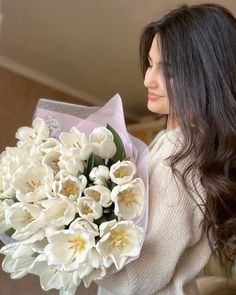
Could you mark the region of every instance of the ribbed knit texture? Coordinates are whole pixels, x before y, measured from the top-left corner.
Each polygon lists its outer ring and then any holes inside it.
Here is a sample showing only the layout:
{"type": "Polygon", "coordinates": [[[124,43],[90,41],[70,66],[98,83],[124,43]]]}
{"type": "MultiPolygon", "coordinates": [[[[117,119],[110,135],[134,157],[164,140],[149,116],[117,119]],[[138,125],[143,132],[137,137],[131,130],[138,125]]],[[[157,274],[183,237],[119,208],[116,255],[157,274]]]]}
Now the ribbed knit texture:
{"type": "MultiPolygon", "coordinates": [[[[180,148],[182,143],[182,135],[180,127],[167,131],[161,131],[150,145],[151,155],[149,167],[150,176],[149,213],[148,230],[140,256],[138,259],[130,263],[120,271],[111,275],[103,280],[97,280],[98,288],[98,295],[149,295],[153,294],[164,295],[194,295],[198,294],[195,278],[199,276],[206,263],[208,262],[211,252],[208,242],[202,231],[200,224],[203,218],[203,215],[179,181],[175,181],[172,172],[165,159],[174,153],[176,149],[180,148]]],[[[189,159],[186,159],[178,165],[178,170],[183,171],[189,159]]],[[[202,197],[204,198],[204,189],[198,180],[197,187],[202,197]]],[[[189,183],[191,186],[191,180],[189,177],[189,183]]]]}

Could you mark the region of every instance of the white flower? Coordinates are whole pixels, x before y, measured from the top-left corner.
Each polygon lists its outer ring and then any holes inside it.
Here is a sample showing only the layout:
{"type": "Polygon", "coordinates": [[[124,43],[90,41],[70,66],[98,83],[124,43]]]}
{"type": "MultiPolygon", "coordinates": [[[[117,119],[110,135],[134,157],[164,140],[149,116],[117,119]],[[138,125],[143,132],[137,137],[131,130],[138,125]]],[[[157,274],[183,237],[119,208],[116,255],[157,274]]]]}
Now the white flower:
{"type": "Polygon", "coordinates": [[[53,191],[56,196],[68,197],[69,199],[74,200],[81,197],[81,195],[85,188],[87,184],[87,180],[85,176],[84,175],[80,175],[79,178],[77,178],[73,176],[67,176],[65,177],[61,176],[59,181],[54,181],[53,186],[53,191]]]}
{"type": "Polygon", "coordinates": [[[86,134],[79,131],[76,127],[72,127],[70,131],[71,132],[62,132],[59,137],[60,141],[62,142],[64,146],[71,149],[76,150],[77,154],[78,152],[81,159],[82,160],[87,160],[93,151],[92,145],[89,142],[88,138],[86,134]]]}
{"type": "MultiPolygon", "coordinates": [[[[34,161],[42,163],[40,162],[44,161],[45,155],[46,157],[49,152],[50,154],[52,150],[59,153],[60,151],[60,147],[61,143],[57,140],[53,138],[48,138],[48,139],[44,141],[41,144],[37,145],[33,144],[35,143],[30,143],[32,146],[30,150],[30,155],[34,161]]],[[[21,147],[22,146],[21,142],[20,144],[17,145],[21,147]]],[[[27,144],[29,144],[28,142],[27,144]]]]}
{"type": "Polygon", "coordinates": [[[100,185],[96,185],[88,187],[84,190],[84,195],[93,199],[98,202],[101,206],[106,208],[110,206],[112,204],[111,197],[111,192],[107,187],[100,185]]]}
{"type": "Polygon", "coordinates": [[[8,199],[1,201],[0,199],[0,233],[4,233],[9,227],[10,226],[6,223],[5,214],[5,213],[8,207],[9,207],[14,203],[12,199],[6,200],[8,199]]]}
{"type": "Polygon", "coordinates": [[[61,227],[65,225],[68,225],[75,217],[76,211],[75,204],[71,201],[66,198],[62,199],[63,198],[55,198],[53,199],[49,199],[41,202],[42,206],[45,207],[40,216],[40,220],[46,225],[50,227],[61,227]]]}
{"type": "Polygon", "coordinates": [[[78,264],[75,271],[73,273],[73,283],[77,285],[78,285],[78,284],[81,280],[83,278],[88,275],[93,271],[93,267],[88,263],[87,264],[87,260],[86,258],[86,262],[78,264]]]}
{"type": "Polygon", "coordinates": [[[41,143],[49,137],[49,129],[46,123],[43,119],[39,118],[36,118],[33,122],[33,128],[25,127],[21,127],[17,130],[16,134],[16,138],[20,140],[21,141],[32,141],[37,145],[41,143]]]}
{"type": "Polygon", "coordinates": [[[85,286],[87,289],[90,285],[92,281],[96,280],[100,280],[105,277],[105,276],[107,272],[105,267],[101,267],[103,268],[93,268],[93,271],[88,275],[84,277],[83,276],[83,281],[85,285],[85,286]]]}
{"type": "Polygon", "coordinates": [[[119,161],[117,162],[111,166],[110,171],[110,176],[112,181],[117,184],[120,185],[127,183],[129,183],[133,178],[136,172],[136,168],[134,164],[130,161],[119,161]]]}
{"type": "Polygon", "coordinates": [[[3,259],[2,267],[5,272],[11,273],[11,278],[14,279],[18,279],[24,277],[28,272],[29,267],[31,266],[35,259],[36,258],[32,256],[34,253],[30,245],[24,245],[24,244],[20,242],[17,242],[9,244],[1,248],[0,253],[1,253],[7,256],[3,259]]]}
{"type": "Polygon", "coordinates": [[[108,180],[110,177],[109,172],[109,168],[103,165],[99,165],[98,167],[94,167],[91,171],[89,175],[90,180],[95,181],[99,179],[103,179],[108,180]]]}
{"type": "Polygon", "coordinates": [[[87,260],[87,263],[92,266],[92,268],[91,272],[84,277],[84,276],[80,278],[86,279],[85,280],[88,285],[88,281],[90,285],[92,279],[98,279],[102,277],[102,276],[106,274],[106,269],[110,267],[113,262],[110,258],[111,257],[106,258],[99,254],[99,253],[95,247],[90,250],[87,260]]]}
{"type": "Polygon", "coordinates": [[[48,166],[40,164],[32,163],[20,167],[15,173],[13,177],[11,185],[16,192],[16,197],[19,201],[26,202],[35,202],[46,198],[51,192],[52,183],[53,179],[53,170],[48,166]]]}
{"type": "Polygon", "coordinates": [[[103,257],[99,254],[95,248],[92,248],[89,253],[87,259],[85,263],[79,264],[77,270],[73,272],[73,282],[76,286],[82,278],[87,289],[88,288],[92,281],[96,279],[100,279],[106,275],[106,269],[102,263],[103,259],[103,257]]]}
{"type": "Polygon", "coordinates": [[[99,228],[100,234],[101,238],[102,237],[108,233],[109,233],[110,229],[117,224],[117,220],[115,219],[112,220],[107,222],[103,222],[100,226],[99,228]]]}
{"type": "Polygon", "coordinates": [[[114,221],[110,222],[106,222],[102,224],[103,228],[103,232],[105,233],[96,245],[97,250],[102,256],[106,258],[110,257],[113,261],[118,271],[124,266],[126,262],[128,257],[135,257],[139,255],[141,248],[142,236],[143,232],[141,227],[137,226],[134,222],[130,221],[120,221],[114,225],[114,221]]]}
{"type": "Polygon", "coordinates": [[[136,178],[130,183],[125,184],[120,186],[117,186],[113,188],[111,194],[111,198],[115,205],[114,211],[115,215],[116,215],[125,219],[133,219],[141,215],[143,210],[144,202],[144,196],[145,190],[143,182],[140,178],[136,178]]]}
{"type": "MultiPolygon", "coordinates": [[[[74,284],[78,284],[78,280],[79,281],[79,283],[82,278],[84,282],[86,287],[89,287],[91,281],[96,279],[100,279],[105,276],[106,272],[106,268],[104,265],[104,258],[99,254],[97,250],[93,246],[88,253],[87,257],[86,262],[78,265],[77,269],[78,270],[73,273],[73,280],[74,284]]],[[[111,261],[111,263],[109,266],[113,263],[111,261]]]]}
{"type": "Polygon", "coordinates": [[[46,141],[36,147],[35,144],[31,150],[31,155],[34,160],[47,165],[51,167],[55,174],[59,171],[59,164],[58,166],[59,159],[61,155],[61,143],[57,140],[53,138],[48,138],[46,141]]]}
{"type": "MultiPolygon", "coordinates": [[[[44,239],[40,240],[38,240],[32,243],[32,248],[34,252],[39,254],[42,253],[43,253],[45,247],[48,243],[47,239],[45,236],[44,239]]],[[[28,244],[28,241],[27,242],[28,244]]]]}
{"type": "Polygon", "coordinates": [[[72,230],[74,229],[69,228],[68,230],[63,230],[48,237],[49,244],[45,247],[44,252],[46,256],[49,265],[57,265],[62,266],[62,269],[65,270],[72,271],[79,267],[78,265],[85,262],[87,258],[89,252],[91,248],[95,246],[95,241],[94,236],[85,231],[81,229],[77,231],[72,230]]]}
{"type": "Polygon", "coordinates": [[[1,178],[2,194],[1,198],[14,198],[15,196],[15,192],[13,188],[11,186],[12,178],[17,169],[21,166],[31,162],[32,160],[29,154],[30,154],[30,150],[32,146],[30,143],[26,143],[19,147],[7,147],[5,151],[1,154],[1,172],[2,176],[1,178]]]}
{"type": "Polygon", "coordinates": [[[80,156],[76,150],[72,150],[62,149],[61,152],[61,157],[60,155],[58,164],[60,169],[63,174],[71,175],[77,177],[79,170],[82,174],[84,171],[84,164],[80,156]]]}
{"type": "Polygon", "coordinates": [[[61,156],[61,153],[53,149],[51,149],[45,156],[42,161],[42,163],[47,165],[56,173],[58,173],[60,169],[58,164],[60,156],[61,156]]]}
{"type": "Polygon", "coordinates": [[[38,146],[38,150],[39,148],[44,155],[48,153],[49,151],[53,149],[56,150],[60,150],[61,146],[61,145],[60,141],[54,138],[48,138],[47,140],[38,146]]]}
{"type": "MultiPolygon", "coordinates": [[[[3,176],[4,174],[2,168],[0,170],[0,192],[4,191],[3,190],[3,176]]],[[[0,161],[0,166],[2,164],[0,161]]]]}
{"type": "Polygon", "coordinates": [[[43,225],[38,219],[39,216],[42,210],[43,209],[39,206],[35,204],[30,204],[18,202],[9,207],[6,210],[6,220],[8,224],[9,225],[16,230],[15,231],[15,232],[12,236],[13,239],[22,240],[24,240],[37,233],[43,226],[43,225]]]}
{"type": "Polygon", "coordinates": [[[116,151],[116,146],[114,142],[114,138],[112,133],[105,127],[97,127],[91,132],[89,136],[89,140],[93,146],[94,151],[94,155],[95,154],[99,156],[103,159],[107,159],[111,158],[115,155],[116,151]]]}
{"type": "Polygon", "coordinates": [[[99,235],[98,225],[89,220],[88,220],[84,218],[77,218],[70,224],[70,228],[74,230],[75,231],[81,230],[81,229],[86,231],[92,235],[97,236],[99,235]]]}
{"type": "Polygon", "coordinates": [[[99,165],[98,167],[94,167],[91,171],[89,175],[89,177],[94,183],[95,184],[100,185],[107,186],[107,181],[110,177],[110,175],[109,168],[103,165],[99,165]]]}
{"type": "Polygon", "coordinates": [[[78,203],[77,208],[78,208],[78,212],[80,215],[82,217],[86,219],[91,219],[89,220],[97,219],[101,217],[103,213],[102,206],[97,202],[93,199],[89,197],[80,197],[82,198],[78,199],[78,203]]]}
{"type": "Polygon", "coordinates": [[[3,205],[3,203],[0,199],[0,233],[2,233],[8,228],[5,221],[5,215],[3,205]]]}
{"type": "Polygon", "coordinates": [[[33,264],[29,268],[28,272],[32,274],[38,275],[40,279],[40,283],[43,290],[47,291],[54,288],[55,289],[63,289],[61,288],[68,289],[74,287],[73,280],[73,274],[74,273],[61,270],[59,266],[55,265],[48,265],[45,254],[40,254],[35,260],[33,264]]]}

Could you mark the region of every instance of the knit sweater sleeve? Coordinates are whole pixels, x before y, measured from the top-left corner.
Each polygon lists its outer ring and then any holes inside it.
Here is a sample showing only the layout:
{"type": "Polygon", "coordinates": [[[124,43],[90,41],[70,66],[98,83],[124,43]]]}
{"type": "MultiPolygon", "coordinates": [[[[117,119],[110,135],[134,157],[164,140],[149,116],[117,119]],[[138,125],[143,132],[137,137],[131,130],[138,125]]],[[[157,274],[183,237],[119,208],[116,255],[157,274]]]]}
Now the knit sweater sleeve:
{"type": "MultiPolygon", "coordinates": [[[[165,160],[165,157],[160,154],[158,157],[152,157],[150,169],[149,219],[149,223],[148,230],[142,250],[138,259],[126,265],[121,271],[117,272],[102,280],[97,280],[97,284],[100,286],[98,295],[113,294],[136,294],[134,295],[143,294],[189,294],[181,291],[191,281],[197,276],[208,260],[210,253],[208,244],[202,232],[200,224],[203,217],[201,212],[191,198],[188,193],[179,181],[173,177],[172,171],[165,160]],[[188,263],[192,270],[187,270],[188,263]]],[[[180,168],[184,168],[184,162],[180,168]]]]}

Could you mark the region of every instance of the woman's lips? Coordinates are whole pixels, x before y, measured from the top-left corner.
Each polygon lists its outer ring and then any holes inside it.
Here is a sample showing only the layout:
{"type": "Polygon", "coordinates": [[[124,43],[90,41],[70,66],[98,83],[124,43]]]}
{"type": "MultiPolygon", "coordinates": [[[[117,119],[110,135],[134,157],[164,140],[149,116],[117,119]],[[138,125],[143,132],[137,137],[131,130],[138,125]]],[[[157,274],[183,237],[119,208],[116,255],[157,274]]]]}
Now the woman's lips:
{"type": "Polygon", "coordinates": [[[164,96],[159,96],[159,95],[148,92],[148,99],[151,100],[156,100],[164,96]]]}

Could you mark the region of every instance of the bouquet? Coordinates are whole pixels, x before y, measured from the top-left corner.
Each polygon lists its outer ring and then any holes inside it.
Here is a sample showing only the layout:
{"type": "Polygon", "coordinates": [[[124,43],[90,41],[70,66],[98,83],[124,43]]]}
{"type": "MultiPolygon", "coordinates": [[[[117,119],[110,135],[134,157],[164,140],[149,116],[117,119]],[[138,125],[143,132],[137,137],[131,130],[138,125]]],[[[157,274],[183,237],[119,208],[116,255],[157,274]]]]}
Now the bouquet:
{"type": "Polygon", "coordinates": [[[7,147],[1,155],[0,182],[0,237],[5,244],[0,251],[5,257],[2,266],[5,271],[11,273],[11,278],[18,279],[29,273],[39,275],[41,287],[46,291],[54,288],[60,290],[60,294],[73,295],[82,280],[87,288],[93,280],[99,280],[113,272],[120,270],[129,262],[139,257],[146,231],[148,210],[147,203],[148,188],[147,181],[147,170],[148,150],[145,144],[128,134],[125,127],[121,98],[116,94],[103,108],[79,106],[41,99],[37,107],[32,127],[20,127],[16,133],[17,143],[16,147],[7,147]]]}

